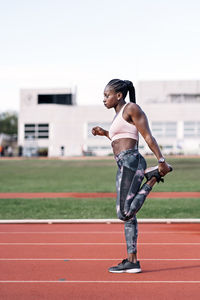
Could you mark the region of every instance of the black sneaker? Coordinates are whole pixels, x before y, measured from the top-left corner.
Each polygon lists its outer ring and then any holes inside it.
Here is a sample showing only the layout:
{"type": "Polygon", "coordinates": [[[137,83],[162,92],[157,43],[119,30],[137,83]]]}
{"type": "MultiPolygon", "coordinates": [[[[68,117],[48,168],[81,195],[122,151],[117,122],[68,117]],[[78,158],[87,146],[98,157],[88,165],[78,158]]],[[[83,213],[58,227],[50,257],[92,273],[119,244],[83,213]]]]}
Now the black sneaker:
{"type": "MultiPolygon", "coordinates": [[[[162,176],[160,174],[158,168],[158,166],[154,166],[156,167],[151,167],[146,169],[144,173],[145,176],[148,182],[152,177],[155,177],[157,182],[161,182],[160,181],[164,182],[164,180],[162,176]]],[[[169,165],[168,166],[170,170],[168,171],[170,172],[174,169],[169,165]]]]}
{"type": "Polygon", "coordinates": [[[128,259],[124,259],[123,261],[116,266],[108,268],[109,272],[114,273],[125,273],[123,272],[130,273],[140,273],[141,271],[140,264],[138,260],[136,263],[133,263],[128,260],[128,259]]]}

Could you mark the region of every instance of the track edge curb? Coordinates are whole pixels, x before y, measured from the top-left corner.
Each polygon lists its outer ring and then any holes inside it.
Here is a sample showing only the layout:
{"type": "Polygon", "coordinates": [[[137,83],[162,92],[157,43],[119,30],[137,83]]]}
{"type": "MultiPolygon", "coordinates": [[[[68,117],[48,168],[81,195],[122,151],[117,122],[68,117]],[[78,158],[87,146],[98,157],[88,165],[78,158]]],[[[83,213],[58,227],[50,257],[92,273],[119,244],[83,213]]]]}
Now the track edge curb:
{"type": "MultiPolygon", "coordinates": [[[[0,220],[0,224],[51,224],[62,223],[66,224],[75,223],[105,223],[109,224],[118,223],[123,223],[123,221],[116,219],[17,219],[15,220],[0,220]]],[[[169,224],[174,223],[200,223],[200,218],[195,218],[197,219],[138,219],[138,223],[165,223],[169,224]]]]}

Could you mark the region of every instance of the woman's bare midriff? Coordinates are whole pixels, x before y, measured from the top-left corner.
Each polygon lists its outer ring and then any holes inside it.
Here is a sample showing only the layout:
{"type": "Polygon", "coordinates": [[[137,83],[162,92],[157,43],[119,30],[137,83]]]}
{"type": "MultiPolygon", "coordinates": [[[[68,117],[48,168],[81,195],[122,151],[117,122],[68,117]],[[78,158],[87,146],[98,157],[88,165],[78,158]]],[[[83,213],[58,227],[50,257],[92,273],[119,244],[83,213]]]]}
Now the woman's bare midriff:
{"type": "Polygon", "coordinates": [[[118,155],[121,152],[125,150],[131,149],[135,149],[134,148],[137,142],[136,140],[129,138],[120,138],[122,139],[118,139],[114,141],[113,141],[111,145],[112,145],[114,155],[118,155]]]}

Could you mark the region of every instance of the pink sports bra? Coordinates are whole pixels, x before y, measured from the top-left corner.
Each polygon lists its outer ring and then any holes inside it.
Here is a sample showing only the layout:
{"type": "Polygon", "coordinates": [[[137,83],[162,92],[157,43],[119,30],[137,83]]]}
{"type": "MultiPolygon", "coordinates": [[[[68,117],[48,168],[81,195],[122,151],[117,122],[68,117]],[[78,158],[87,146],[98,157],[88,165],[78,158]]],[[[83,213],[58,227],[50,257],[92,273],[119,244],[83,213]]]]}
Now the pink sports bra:
{"type": "Polygon", "coordinates": [[[139,137],[138,135],[138,131],[135,125],[129,123],[124,119],[122,115],[125,107],[128,103],[121,108],[121,109],[118,114],[117,113],[113,120],[113,121],[109,130],[109,136],[111,140],[112,141],[122,138],[130,138],[138,141],[139,137]]]}

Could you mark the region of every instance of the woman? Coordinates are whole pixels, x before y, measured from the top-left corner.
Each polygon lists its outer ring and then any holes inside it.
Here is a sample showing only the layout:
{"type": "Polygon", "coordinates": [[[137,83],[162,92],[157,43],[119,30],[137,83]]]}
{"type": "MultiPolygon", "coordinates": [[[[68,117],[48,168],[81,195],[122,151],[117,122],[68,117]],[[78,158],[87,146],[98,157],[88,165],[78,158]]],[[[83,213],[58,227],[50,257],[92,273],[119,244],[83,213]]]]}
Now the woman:
{"type": "Polygon", "coordinates": [[[163,181],[162,177],[172,170],[171,166],[167,164],[155,139],[151,133],[146,115],[142,110],[135,102],[135,90],[131,81],[126,80],[112,79],[106,86],[104,92],[104,105],[109,109],[114,107],[116,114],[110,127],[109,132],[98,126],[92,129],[92,134],[95,135],[105,136],[111,140],[114,155],[118,166],[118,170],[116,179],[117,197],[116,209],[118,217],[125,222],[125,236],[126,240],[128,257],[116,266],[109,268],[109,272],[116,273],[120,273],[124,272],[131,273],[137,273],[141,272],[140,263],[137,259],[137,223],[136,214],[143,204],[147,196],[156,182],[163,181]],[[158,166],[152,168],[146,169],[146,161],[138,151],[138,131],[143,136],[147,144],[158,160],[158,166]],[[128,91],[131,104],[124,102],[128,91]],[[140,187],[145,175],[147,181],[140,187]]]}

